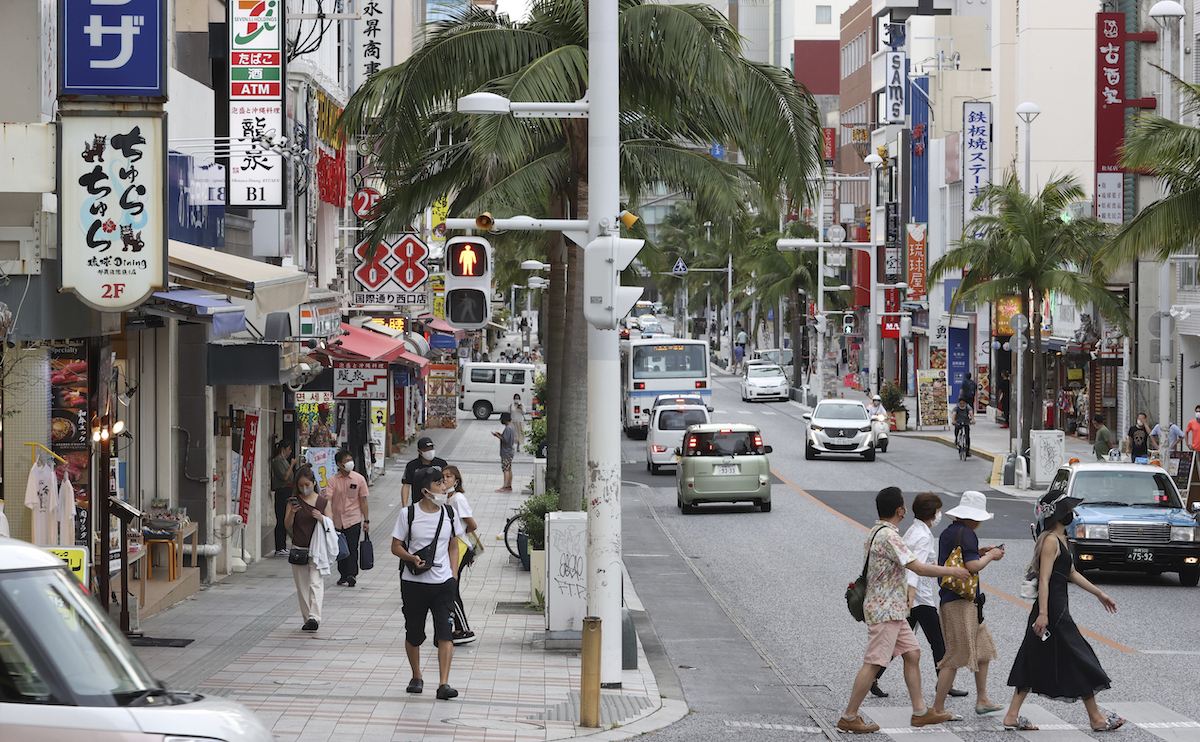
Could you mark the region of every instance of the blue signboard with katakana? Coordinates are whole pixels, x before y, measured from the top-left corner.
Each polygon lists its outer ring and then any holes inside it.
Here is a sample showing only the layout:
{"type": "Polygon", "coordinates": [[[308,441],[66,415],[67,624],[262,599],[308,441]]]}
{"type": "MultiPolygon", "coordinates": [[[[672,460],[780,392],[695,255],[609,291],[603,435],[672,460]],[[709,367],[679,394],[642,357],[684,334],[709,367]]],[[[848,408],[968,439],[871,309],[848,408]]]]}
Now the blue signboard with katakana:
{"type": "Polygon", "coordinates": [[[165,36],[164,27],[165,0],[59,0],[59,42],[60,96],[141,97],[161,98],[166,96],[165,36]]]}

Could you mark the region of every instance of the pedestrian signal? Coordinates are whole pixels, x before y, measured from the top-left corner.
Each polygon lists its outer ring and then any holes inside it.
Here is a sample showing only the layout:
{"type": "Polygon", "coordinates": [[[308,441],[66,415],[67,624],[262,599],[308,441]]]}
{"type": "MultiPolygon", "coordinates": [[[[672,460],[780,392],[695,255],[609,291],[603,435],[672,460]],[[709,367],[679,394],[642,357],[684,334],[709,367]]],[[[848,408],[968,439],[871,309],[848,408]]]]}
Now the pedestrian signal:
{"type": "Polygon", "coordinates": [[[451,275],[455,277],[479,277],[485,275],[488,271],[488,252],[484,245],[474,241],[462,241],[450,246],[449,265],[451,275]]]}
{"type": "Polygon", "coordinates": [[[445,276],[445,318],[449,324],[459,329],[480,329],[486,326],[491,318],[491,306],[490,299],[492,290],[491,253],[490,245],[486,240],[476,237],[454,237],[447,242],[446,257],[448,270],[445,276]]]}

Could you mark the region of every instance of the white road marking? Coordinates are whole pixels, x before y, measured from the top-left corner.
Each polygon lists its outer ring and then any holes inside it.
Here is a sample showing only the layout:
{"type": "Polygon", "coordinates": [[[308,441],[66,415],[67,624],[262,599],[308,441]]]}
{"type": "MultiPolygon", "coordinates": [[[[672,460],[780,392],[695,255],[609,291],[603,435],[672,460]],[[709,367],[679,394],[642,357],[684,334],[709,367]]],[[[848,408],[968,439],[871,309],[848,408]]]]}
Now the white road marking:
{"type": "Polygon", "coordinates": [[[1159,704],[1152,702],[1122,702],[1120,703],[1104,703],[1103,707],[1111,709],[1131,723],[1168,742],[1197,742],[1200,738],[1200,724],[1159,704]]]}
{"type": "Polygon", "coordinates": [[[917,728],[911,726],[912,707],[870,707],[863,710],[872,721],[881,727],[880,732],[892,737],[903,735],[918,734],[929,737],[940,742],[961,742],[961,738],[941,725],[917,728]]]}

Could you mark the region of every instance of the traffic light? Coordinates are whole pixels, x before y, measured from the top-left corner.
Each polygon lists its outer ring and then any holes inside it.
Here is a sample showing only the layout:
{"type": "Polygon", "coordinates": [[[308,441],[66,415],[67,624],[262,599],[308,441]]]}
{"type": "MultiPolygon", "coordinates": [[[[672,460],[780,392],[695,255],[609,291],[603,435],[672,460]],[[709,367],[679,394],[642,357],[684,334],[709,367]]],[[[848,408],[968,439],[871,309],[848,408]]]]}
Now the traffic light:
{"type": "Polygon", "coordinates": [[[490,302],[492,276],[490,244],[482,238],[461,236],[449,239],[446,247],[445,304],[446,322],[459,329],[480,329],[486,326],[491,317],[490,302]]]}
{"type": "Polygon", "coordinates": [[[843,316],[843,334],[853,334],[856,330],[857,317],[853,314],[848,313],[843,316]]]}
{"type": "Polygon", "coordinates": [[[630,264],[644,245],[644,240],[604,235],[590,242],[584,250],[584,315],[590,324],[600,329],[616,329],[620,319],[628,313],[643,293],[643,287],[620,286],[620,272],[630,264]]]}

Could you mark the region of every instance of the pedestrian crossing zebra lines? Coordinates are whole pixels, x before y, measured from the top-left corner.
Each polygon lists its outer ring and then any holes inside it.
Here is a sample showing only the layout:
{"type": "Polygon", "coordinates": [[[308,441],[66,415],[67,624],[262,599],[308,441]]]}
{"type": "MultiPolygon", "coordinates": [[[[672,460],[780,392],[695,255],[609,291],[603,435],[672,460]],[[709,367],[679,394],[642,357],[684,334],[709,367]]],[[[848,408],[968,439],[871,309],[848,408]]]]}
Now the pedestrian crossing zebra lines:
{"type": "MultiPolygon", "coordinates": [[[[881,727],[879,733],[900,741],[907,742],[914,735],[921,735],[923,742],[962,742],[978,732],[1002,732],[1004,711],[940,725],[917,728],[910,726],[911,706],[872,706],[862,708],[863,716],[881,727]]],[[[1140,729],[1165,742],[1200,742],[1200,724],[1155,702],[1126,702],[1106,703],[1100,698],[1101,709],[1115,712],[1126,720],[1126,725],[1140,729]]],[[[1040,729],[1036,731],[1023,731],[1014,733],[1030,742],[1087,742],[1094,739],[1086,726],[1069,724],[1045,708],[1027,700],[1022,706],[1021,714],[1040,729]]],[[[786,731],[821,734],[820,727],[811,727],[726,720],[726,727],[786,731]]],[[[880,739],[875,735],[866,739],[880,739]]]]}

